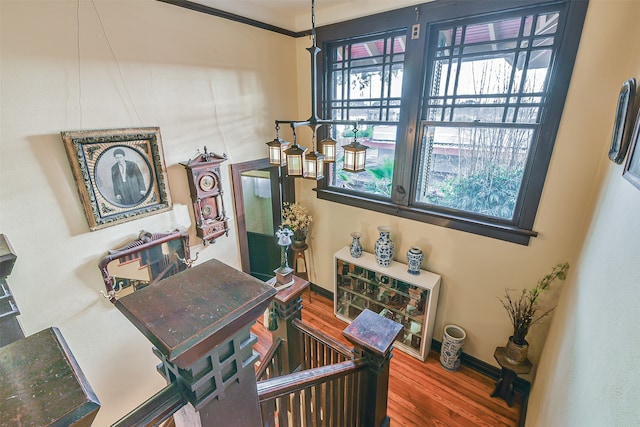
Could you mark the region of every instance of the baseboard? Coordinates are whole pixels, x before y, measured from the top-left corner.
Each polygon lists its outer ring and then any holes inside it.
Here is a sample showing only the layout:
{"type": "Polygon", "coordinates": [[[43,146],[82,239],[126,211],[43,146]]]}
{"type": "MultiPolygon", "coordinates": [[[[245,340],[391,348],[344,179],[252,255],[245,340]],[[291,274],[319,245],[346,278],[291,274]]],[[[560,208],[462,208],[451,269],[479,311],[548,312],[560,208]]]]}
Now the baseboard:
{"type": "Polygon", "coordinates": [[[334,297],[334,296],[333,292],[319,286],[315,284],[310,282],[311,291],[333,301],[334,297]]]}
{"type": "MultiPolygon", "coordinates": [[[[461,364],[494,380],[497,382],[501,376],[501,369],[474,357],[464,353],[461,354],[461,364]]],[[[530,382],[519,377],[513,382],[514,390],[522,395],[522,402],[519,423],[519,427],[523,427],[525,422],[528,403],[528,399],[531,386],[530,382]]],[[[310,282],[311,291],[333,301],[334,297],[333,292],[310,282]]],[[[442,343],[434,338],[431,344],[431,349],[439,354],[441,350],[442,343]]]]}

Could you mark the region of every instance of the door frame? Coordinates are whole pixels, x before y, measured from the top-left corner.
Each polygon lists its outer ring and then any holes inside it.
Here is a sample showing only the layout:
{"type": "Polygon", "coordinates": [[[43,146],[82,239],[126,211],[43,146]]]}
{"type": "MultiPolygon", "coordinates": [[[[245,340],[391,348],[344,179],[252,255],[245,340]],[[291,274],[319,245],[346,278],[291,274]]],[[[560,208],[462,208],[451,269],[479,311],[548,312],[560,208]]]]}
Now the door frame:
{"type": "Polygon", "coordinates": [[[259,170],[270,169],[271,179],[272,209],[274,227],[277,228],[281,222],[281,210],[283,202],[291,202],[295,201],[295,190],[293,179],[288,177],[283,180],[284,172],[283,168],[279,168],[270,164],[268,158],[264,158],[231,165],[232,186],[234,198],[234,205],[236,216],[237,231],[242,271],[250,275],[250,264],[244,203],[244,197],[241,177],[243,172],[254,170],[259,170]]]}

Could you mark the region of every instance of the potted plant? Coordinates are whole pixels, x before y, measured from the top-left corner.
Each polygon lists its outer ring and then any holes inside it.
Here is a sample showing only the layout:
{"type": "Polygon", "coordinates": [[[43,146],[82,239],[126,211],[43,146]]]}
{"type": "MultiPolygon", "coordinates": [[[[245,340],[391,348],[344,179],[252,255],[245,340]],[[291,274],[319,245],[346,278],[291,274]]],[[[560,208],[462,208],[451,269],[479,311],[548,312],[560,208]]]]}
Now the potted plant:
{"type": "Polygon", "coordinates": [[[298,247],[304,247],[310,225],[312,221],[312,217],[308,212],[307,208],[298,203],[284,203],[282,213],[282,222],[280,226],[290,228],[293,232],[292,238],[293,242],[292,245],[298,247]]]}
{"type": "Polygon", "coordinates": [[[513,334],[509,339],[505,350],[505,354],[508,361],[515,364],[523,362],[527,358],[528,344],[526,337],[529,331],[530,327],[534,325],[550,314],[555,308],[555,306],[543,311],[542,313],[537,313],[541,308],[539,301],[540,295],[556,280],[565,280],[567,271],[569,268],[569,263],[562,263],[553,267],[551,273],[546,275],[540,279],[535,287],[530,289],[524,289],[518,294],[514,294],[514,290],[506,289],[504,297],[499,299],[503,306],[507,311],[513,327],[513,334]]]}

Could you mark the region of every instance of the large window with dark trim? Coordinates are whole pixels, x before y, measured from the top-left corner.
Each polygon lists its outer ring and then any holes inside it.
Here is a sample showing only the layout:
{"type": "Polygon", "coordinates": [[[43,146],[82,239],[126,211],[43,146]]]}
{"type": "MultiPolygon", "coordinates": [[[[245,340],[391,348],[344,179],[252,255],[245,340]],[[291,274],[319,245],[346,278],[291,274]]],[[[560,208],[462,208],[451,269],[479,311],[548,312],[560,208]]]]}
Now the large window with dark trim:
{"type": "Polygon", "coordinates": [[[342,170],[340,161],[328,166],[327,177],[318,189],[318,197],[523,244],[536,234],[533,226],[569,83],[587,5],[586,1],[528,2],[499,3],[490,1],[456,3],[443,1],[387,13],[385,19],[367,18],[318,30],[319,40],[323,41],[323,110],[327,118],[358,121],[357,128],[337,126],[330,131],[341,146],[356,139],[367,146],[367,171],[353,174],[342,170]]]}

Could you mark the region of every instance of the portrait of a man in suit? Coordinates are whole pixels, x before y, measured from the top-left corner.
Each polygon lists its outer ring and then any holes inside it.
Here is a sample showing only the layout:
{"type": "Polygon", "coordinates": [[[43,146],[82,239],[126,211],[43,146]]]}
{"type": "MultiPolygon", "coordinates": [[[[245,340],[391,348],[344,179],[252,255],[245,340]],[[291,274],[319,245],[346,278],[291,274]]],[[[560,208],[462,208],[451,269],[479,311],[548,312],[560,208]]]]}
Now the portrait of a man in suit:
{"type": "Polygon", "coordinates": [[[111,168],[111,175],[113,186],[113,190],[116,203],[125,206],[134,206],[141,202],[145,196],[147,191],[143,176],[137,163],[126,159],[126,154],[124,150],[120,148],[116,148],[113,152],[115,162],[111,168]]]}

